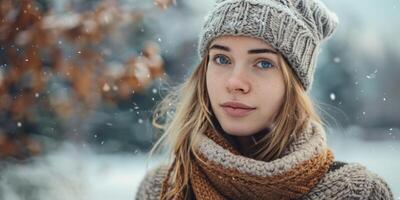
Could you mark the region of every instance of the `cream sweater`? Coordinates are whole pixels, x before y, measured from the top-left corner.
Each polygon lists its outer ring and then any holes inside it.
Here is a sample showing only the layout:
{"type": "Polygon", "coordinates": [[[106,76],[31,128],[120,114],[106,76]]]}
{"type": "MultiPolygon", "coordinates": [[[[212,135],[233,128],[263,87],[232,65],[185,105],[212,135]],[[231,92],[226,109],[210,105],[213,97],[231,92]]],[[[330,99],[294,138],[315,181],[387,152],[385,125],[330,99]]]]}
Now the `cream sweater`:
{"type": "MultiPolygon", "coordinates": [[[[394,198],[386,182],[381,178],[375,174],[369,171],[363,166],[353,163],[345,164],[335,161],[330,170],[322,179],[308,194],[301,198],[301,200],[345,200],[349,199],[366,200],[393,200],[394,198]]],[[[168,169],[167,166],[158,166],[147,173],[141,183],[136,194],[135,200],[158,200],[161,190],[161,184],[166,175],[168,169]]]]}
{"type": "MultiPolygon", "coordinates": [[[[222,166],[227,169],[236,169],[241,172],[266,177],[284,173],[300,163],[317,155],[327,147],[325,131],[321,127],[310,125],[304,132],[289,145],[280,158],[269,162],[251,159],[242,155],[235,155],[230,152],[207,137],[203,137],[197,148],[209,160],[222,166]]],[[[306,194],[299,199],[304,200],[345,200],[349,199],[366,200],[394,200],[393,195],[387,183],[380,177],[359,164],[334,161],[330,166],[328,171],[322,177],[317,184],[306,194]]],[[[136,200],[154,200],[159,199],[162,183],[167,174],[168,166],[162,165],[151,170],[146,174],[139,187],[136,196],[136,200]]]]}

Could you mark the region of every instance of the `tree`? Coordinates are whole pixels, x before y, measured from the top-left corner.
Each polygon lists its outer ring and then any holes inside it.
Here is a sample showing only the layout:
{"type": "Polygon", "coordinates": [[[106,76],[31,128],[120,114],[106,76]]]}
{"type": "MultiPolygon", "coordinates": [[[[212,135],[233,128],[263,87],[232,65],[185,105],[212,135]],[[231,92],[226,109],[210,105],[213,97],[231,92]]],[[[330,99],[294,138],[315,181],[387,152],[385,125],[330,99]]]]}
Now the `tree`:
{"type": "MultiPolygon", "coordinates": [[[[116,109],[121,102],[128,101],[147,89],[156,79],[164,76],[164,62],[161,56],[157,43],[150,41],[151,33],[140,31],[148,24],[143,23],[147,12],[143,10],[129,10],[125,9],[115,1],[96,1],[85,9],[82,2],[74,4],[70,3],[68,8],[62,12],[58,12],[54,9],[56,2],[24,0],[20,1],[5,0],[0,2],[0,60],[1,64],[0,73],[0,157],[10,157],[24,158],[28,156],[40,154],[43,150],[43,144],[35,140],[35,135],[42,135],[57,139],[69,138],[78,141],[87,139],[89,132],[75,134],[85,128],[85,124],[89,121],[96,110],[105,106],[116,109]],[[124,34],[135,34],[134,41],[127,41],[129,37],[120,37],[124,34]],[[137,44],[136,46],[120,46],[125,42],[137,44]]],[[[165,10],[173,1],[158,1],[154,3],[165,10]]]]}

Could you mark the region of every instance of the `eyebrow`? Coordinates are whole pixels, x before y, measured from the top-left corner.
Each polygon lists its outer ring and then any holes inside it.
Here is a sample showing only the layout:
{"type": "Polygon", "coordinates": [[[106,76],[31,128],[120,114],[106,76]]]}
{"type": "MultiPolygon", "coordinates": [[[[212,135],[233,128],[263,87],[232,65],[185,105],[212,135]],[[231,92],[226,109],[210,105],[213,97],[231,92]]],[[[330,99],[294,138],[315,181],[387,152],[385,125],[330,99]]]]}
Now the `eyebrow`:
{"type": "MultiPolygon", "coordinates": [[[[250,49],[252,50],[248,50],[248,54],[254,54],[263,53],[267,53],[278,54],[277,52],[271,49],[250,49]]],[[[225,51],[230,51],[230,48],[222,45],[215,44],[213,45],[209,48],[210,50],[213,49],[217,49],[225,51]]]]}

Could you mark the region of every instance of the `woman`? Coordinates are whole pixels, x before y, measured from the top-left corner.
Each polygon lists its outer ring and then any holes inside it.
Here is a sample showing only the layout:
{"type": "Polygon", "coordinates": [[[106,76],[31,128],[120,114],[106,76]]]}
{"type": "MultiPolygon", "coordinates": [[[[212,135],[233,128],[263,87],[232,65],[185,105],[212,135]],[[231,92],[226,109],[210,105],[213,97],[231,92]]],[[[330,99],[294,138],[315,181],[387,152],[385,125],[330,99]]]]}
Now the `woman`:
{"type": "Polygon", "coordinates": [[[199,200],[254,199],[393,199],[392,193],[384,180],[361,165],[334,161],[332,150],[327,147],[323,125],[308,94],[312,83],[316,60],[320,43],[332,35],[338,23],[336,16],[317,0],[218,0],[210,12],[202,29],[198,45],[201,62],[190,77],[178,88],[170,93],[157,107],[153,120],[154,125],[162,130],[164,134],[152,149],[151,153],[163,145],[170,148],[171,164],[160,166],[148,172],[140,185],[136,199],[195,199],[199,200]]]}

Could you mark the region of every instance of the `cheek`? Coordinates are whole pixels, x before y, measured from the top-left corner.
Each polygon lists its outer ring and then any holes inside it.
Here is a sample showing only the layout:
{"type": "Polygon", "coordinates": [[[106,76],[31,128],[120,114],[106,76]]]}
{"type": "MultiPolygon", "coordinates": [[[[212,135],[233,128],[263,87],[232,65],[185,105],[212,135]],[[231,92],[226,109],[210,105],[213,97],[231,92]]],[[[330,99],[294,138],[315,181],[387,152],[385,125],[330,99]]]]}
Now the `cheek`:
{"type": "Polygon", "coordinates": [[[216,76],[216,73],[212,70],[208,69],[206,75],[206,82],[208,94],[211,100],[211,101],[215,98],[217,93],[218,93],[218,88],[217,86],[221,85],[220,80],[218,80],[218,76],[216,76]]]}
{"type": "Polygon", "coordinates": [[[283,83],[272,83],[269,88],[270,89],[268,89],[271,96],[276,101],[274,102],[279,102],[283,101],[283,99],[285,91],[285,86],[284,88],[283,83]]]}
{"type": "Polygon", "coordinates": [[[261,100],[260,105],[262,105],[268,114],[268,115],[272,115],[276,114],[279,110],[284,101],[285,91],[284,83],[279,81],[275,82],[271,82],[268,81],[263,83],[264,88],[260,89],[261,92],[259,94],[261,95],[257,98],[261,100]]]}
{"type": "Polygon", "coordinates": [[[274,72],[270,78],[271,79],[267,79],[268,81],[269,82],[264,84],[268,86],[268,89],[267,89],[275,101],[276,102],[282,102],[284,97],[285,91],[285,84],[283,76],[280,71],[276,70],[274,70],[274,72]]]}

